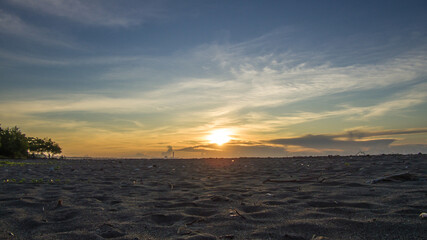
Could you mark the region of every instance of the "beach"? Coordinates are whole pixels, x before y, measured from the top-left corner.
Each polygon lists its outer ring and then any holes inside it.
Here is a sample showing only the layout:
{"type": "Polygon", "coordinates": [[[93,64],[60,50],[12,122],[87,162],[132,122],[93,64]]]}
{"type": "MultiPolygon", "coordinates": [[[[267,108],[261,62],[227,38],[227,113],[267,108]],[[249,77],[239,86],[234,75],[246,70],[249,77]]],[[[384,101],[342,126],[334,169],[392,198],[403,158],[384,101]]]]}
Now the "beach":
{"type": "Polygon", "coordinates": [[[320,239],[427,239],[427,220],[420,218],[420,214],[427,211],[427,154],[410,155],[340,156],[277,158],[183,159],[138,159],[22,160],[0,160],[0,226],[0,239],[212,239],[287,239],[291,240],[320,239]]]}

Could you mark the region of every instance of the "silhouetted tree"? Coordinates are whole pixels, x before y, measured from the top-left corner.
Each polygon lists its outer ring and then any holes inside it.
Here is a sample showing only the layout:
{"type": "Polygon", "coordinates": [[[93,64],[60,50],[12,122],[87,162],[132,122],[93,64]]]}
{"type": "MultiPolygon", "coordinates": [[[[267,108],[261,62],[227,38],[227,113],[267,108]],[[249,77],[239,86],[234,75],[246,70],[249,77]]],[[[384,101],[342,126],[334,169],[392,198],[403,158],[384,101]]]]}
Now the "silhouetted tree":
{"type": "Polygon", "coordinates": [[[50,157],[56,155],[54,154],[59,154],[63,151],[62,150],[58,144],[54,142],[49,138],[42,139],[35,137],[29,137],[28,140],[29,147],[29,151],[33,154],[45,154],[45,153],[50,157]]]}
{"type": "Polygon", "coordinates": [[[28,137],[27,139],[29,146],[29,151],[33,153],[41,154],[43,151],[44,153],[43,148],[44,142],[43,140],[36,137],[28,137]]]}
{"type": "Polygon", "coordinates": [[[3,129],[0,128],[0,155],[5,157],[16,158],[23,158],[27,157],[28,151],[28,142],[26,137],[25,134],[21,133],[21,132],[18,127],[14,126],[16,127],[3,129]]]}
{"type": "Polygon", "coordinates": [[[61,147],[56,143],[49,138],[42,139],[35,137],[27,137],[20,131],[18,127],[2,129],[0,125],[0,156],[4,157],[13,158],[26,158],[30,152],[34,156],[35,153],[40,154],[46,154],[50,157],[61,153],[62,151],[61,147]]]}
{"type": "Polygon", "coordinates": [[[57,143],[53,142],[49,137],[49,139],[45,139],[46,152],[49,154],[49,158],[52,154],[53,157],[55,154],[59,154],[63,151],[62,150],[57,143]]]}

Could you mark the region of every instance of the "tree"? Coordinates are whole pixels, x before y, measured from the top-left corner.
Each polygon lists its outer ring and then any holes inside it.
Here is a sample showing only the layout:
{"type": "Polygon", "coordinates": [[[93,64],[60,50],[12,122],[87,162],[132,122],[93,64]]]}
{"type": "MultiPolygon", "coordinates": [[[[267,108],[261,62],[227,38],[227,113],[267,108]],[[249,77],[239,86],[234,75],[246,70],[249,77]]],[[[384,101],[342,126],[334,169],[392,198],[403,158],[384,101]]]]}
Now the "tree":
{"type": "Polygon", "coordinates": [[[29,145],[29,149],[30,153],[35,154],[42,154],[44,151],[45,153],[45,144],[43,139],[40,139],[36,137],[28,137],[27,140],[29,145]]]}
{"type": "Polygon", "coordinates": [[[29,137],[28,140],[29,147],[29,151],[33,153],[34,154],[48,154],[49,158],[51,157],[51,153],[53,157],[56,154],[60,154],[62,151],[61,147],[56,143],[54,142],[49,138],[42,139],[35,137],[29,137]]]}
{"type": "Polygon", "coordinates": [[[62,150],[57,143],[53,142],[49,137],[49,139],[45,139],[45,146],[46,152],[47,152],[53,156],[56,154],[60,154],[62,151],[62,150]]]}
{"type": "Polygon", "coordinates": [[[2,129],[0,124],[0,157],[17,158],[26,158],[28,155],[28,153],[37,154],[48,154],[49,158],[61,153],[62,151],[61,147],[56,143],[49,138],[42,139],[35,137],[27,137],[20,131],[18,127],[2,129]]]}
{"type": "Polygon", "coordinates": [[[0,155],[7,157],[14,158],[26,158],[28,153],[28,142],[26,137],[25,134],[21,133],[21,132],[18,127],[14,126],[16,127],[3,129],[0,128],[0,155]]]}

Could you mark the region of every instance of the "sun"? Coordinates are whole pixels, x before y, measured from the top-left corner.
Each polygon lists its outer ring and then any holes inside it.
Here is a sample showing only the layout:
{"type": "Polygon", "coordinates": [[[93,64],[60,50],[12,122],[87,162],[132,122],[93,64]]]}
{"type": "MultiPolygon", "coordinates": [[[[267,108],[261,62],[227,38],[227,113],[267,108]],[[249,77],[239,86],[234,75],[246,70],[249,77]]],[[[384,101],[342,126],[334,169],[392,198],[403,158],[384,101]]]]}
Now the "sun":
{"type": "Polygon", "coordinates": [[[228,142],[233,138],[229,136],[233,133],[230,130],[226,129],[216,129],[218,130],[213,130],[210,135],[207,136],[207,140],[209,140],[211,144],[212,143],[219,145],[221,145],[228,142]]]}

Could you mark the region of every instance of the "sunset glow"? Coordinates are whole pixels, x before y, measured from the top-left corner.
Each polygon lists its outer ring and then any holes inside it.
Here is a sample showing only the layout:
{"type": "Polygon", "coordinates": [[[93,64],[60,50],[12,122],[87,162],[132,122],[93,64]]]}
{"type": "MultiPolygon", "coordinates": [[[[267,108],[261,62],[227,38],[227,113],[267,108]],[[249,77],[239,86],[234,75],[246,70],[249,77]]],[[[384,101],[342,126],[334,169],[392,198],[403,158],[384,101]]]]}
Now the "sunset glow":
{"type": "Polygon", "coordinates": [[[224,145],[222,144],[229,142],[232,138],[229,136],[232,134],[230,130],[226,129],[218,129],[211,132],[211,133],[207,138],[210,142],[218,145],[224,145]]]}

